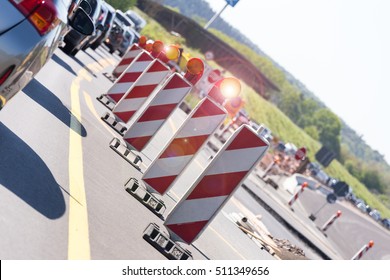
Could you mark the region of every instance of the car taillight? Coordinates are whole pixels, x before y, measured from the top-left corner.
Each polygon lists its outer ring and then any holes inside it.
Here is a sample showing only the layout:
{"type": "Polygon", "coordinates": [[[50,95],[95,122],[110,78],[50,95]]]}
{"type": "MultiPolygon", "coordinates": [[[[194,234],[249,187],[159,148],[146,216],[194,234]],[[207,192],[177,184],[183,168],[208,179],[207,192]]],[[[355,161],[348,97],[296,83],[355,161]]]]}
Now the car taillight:
{"type": "Polygon", "coordinates": [[[26,16],[33,25],[36,28],[40,35],[44,35],[56,26],[57,26],[60,21],[57,16],[57,10],[55,6],[51,0],[10,0],[14,5],[22,14],[26,16]]]}

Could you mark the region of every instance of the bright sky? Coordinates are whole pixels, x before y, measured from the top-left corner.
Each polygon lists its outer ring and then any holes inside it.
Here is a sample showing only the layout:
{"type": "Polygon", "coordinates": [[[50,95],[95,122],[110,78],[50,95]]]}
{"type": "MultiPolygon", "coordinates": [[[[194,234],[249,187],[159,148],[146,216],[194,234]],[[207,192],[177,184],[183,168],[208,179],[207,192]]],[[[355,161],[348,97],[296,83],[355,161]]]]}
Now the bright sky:
{"type": "MultiPolygon", "coordinates": [[[[385,156],[386,160],[390,162],[390,124],[390,1],[385,0],[240,0],[234,8],[229,5],[220,16],[244,34],[300,81],[317,96],[336,114],[358,133],[362,135],[367,144],[385,156]]],[[[220,11],[226,3],[224,0],[206,0],[215,11],[220,11]]]]}

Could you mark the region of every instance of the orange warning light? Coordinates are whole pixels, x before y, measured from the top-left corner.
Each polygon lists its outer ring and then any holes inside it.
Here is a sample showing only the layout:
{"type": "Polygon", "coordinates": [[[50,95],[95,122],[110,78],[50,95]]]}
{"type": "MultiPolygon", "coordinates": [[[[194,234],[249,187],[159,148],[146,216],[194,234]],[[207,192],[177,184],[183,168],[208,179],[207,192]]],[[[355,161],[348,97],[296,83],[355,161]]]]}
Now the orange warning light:
{"type": "Polygon", "coordinates": [[[237,97],[240,94],[241,90],[241,85],[239,80],[233,77],[227,77],[222,80],[219,86],[220,90],[220,91],[225,98],[228,99],[237,97]]]}
{"type": "Polygon", "coordinates": [[[193,75],[197,75],[203,72],[204,68],[204,65],[202,60],[198,58],[192,58],[188,60],[186,67],[188,72],[193,75]]]}
{"type": "Polygon", "coordinates": [[[178,47],[174,45],[171,45],[165,48],[165,53],[166,57],[170,60],[177,60],[180,55],[180,51],[178,47]]]}
{"type": "Polygon", "coordinates": [[[161,41],[158,40],[154,42],[152,46],[152,51],[157,54],[161,52],[162,50],[163,52],[164,47],[164,43],[161,41]]]}
{"type": "Polygon", "coordinates": [[[143,35],[141,35],[138,42],[140,42],[138,43],[142,45],[146,44],[147,40],[147,37],[143,35]]]}

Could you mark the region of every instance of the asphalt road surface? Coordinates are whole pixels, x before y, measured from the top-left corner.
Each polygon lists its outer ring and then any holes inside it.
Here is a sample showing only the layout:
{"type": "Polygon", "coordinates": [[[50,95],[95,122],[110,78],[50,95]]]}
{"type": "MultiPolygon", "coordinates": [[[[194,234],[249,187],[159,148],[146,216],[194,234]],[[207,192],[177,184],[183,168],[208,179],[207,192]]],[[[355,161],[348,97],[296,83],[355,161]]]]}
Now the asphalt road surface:
{"type": "MultiPolygon", "coordinates": [[[[111,71],[120,58],[110,55],[103,47],[95,51],[80,52],[74,60],[58,50],[52,59],[28,86],[12,100],[0,113],[0,259],[164,259],[166,258],[141,238],[144,230],[152,221],[162,227],[162,221],[125,191],[124,182],[131,177],[141,177],[139,172],[108,147],[111,139],[119,136],[99,118],[108,110],[97,101],[96,97],[107,91],[112,84],[102,73],[111,71]]],[[[271,255],[257,246],[244,234],[221,212],[192,246],[182,245],[191,251],[194,259],[275,259],[271,255]]],[[[164,199],[170,207],[184,190],[173,189],[164,199]]],[[[232,200],[227,206],[227,211],[240,212],[237,202],[232,200]]]]}
{"type": "MultiPolygon", "coordinates": [[[[108,53],[104,48],[100,47],[95,51],[80,52],[76,58],[69,57],[58,49],[53,58],[27,87],[12,100],[0,113],[0,259],[166,259],[142,238],[143,230],[152,222],[157,224],[163,229],[163,221],[137,201],[125,191],[124,183],[131,177],[140,178],[142,174],[108,147],[113,137],[121,137],[99,118],[108,110],[95,98],[108,90],[112,84],[102,73],[111,73],[119,58],[108,53]]],[[[274,237],[286,239],[304,249],[309,259],[321,259],[319,255],[270,214],[252,197],[240,187],[232,198],[198,239],[191,245],[182,245],[191,251],[194,259],[275,259],[269,253],[261,249],[230,220],[231,214],[249,212],[259,216],[263,224],[274,237]]],[[[367,225],[367,217],[362,217],[352,209],[342,208],[346,223],[337,223],[327,233],[331,245],[342,257],[347,259],[368,240],[372,239],[376,242],[375,249],[369,257],[375,259],[389,258],[389,233],[377,225],[367,225]],[[354,236],[353,245],[347,245],[349,235],[354,236]]],[[[185,192],[192,181],[207,164],[212,151],[205,149],[185,172],[163,199],[167,205],[167,213],[185,192]]],[[[186,117],[179,109],[156,135],[154,141],[145,150],[144,165],[148,164],[162,145],[186,117]]],[[[305,216],[325,199],[320,193],[312,197],[308,194],[299,206],[304,210],[296,213],[303,223],[313,228],[313,223],[305,216]]],[[[320,223],[332,208],[328,206],[321,213],[315,223],[320,223]]],[[[273,198],[284,200],[276,191],[273,198]]]]}

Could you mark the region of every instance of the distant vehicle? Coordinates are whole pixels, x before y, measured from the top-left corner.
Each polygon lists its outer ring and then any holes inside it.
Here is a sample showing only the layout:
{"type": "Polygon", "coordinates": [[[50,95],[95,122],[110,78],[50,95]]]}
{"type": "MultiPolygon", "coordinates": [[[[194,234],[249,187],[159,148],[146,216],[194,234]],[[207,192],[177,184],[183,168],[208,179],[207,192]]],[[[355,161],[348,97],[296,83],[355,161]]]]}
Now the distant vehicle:
{"type": "Polygon", "coordinates": [[[135,34],[135,30],[131,29],[125,25],[117,18],[115,18],[114,21],[112,29],[110,31],[108,38],[104,41],[105,45],[109,48],[109,53],[113,53],[118,50],[120,56],[123,56],[127,50],[130,44],[134,43],[136,39],[135,34]]]}
{"type": "MultiPolygon", "coordinates": [[[[84,0],[80,2],[79,7],[83,9],[87,13],[94,24],[95,28],[93,34],[86,35],[78,31],[77,29],[71,28],[64,38],[65,46],[61,48],[66,54],[73,56],[77,54],[79,50],[83,48],[88,41],[91,35],[95,34],[96,30],[102,30],[103,26],[100,24],[98,24],[98,20],[101,13],[102,0],[84,0]]],[[[70,14],[70,18],[74,17],[70,14]]]]}
{"type": "Polygon", "coordinates": [[[62,38],[67,30],[68,16],[68,12],[73,15],[68,24],[75,30],[81,34],[87,35],[92,34],[94,26],[91,20],[83,10],[74,5],[71,6],[72,0],[48,0],[44,1],[36,0],[0,0],[0,109],[17,93],[24,88],[47,62],[51,57],[58,46],[62,44],[62,38]]]}
{"type": "Polygon", "coordinates": [[[124,30],[123,36],[123,40],[121,44],[120,44],[118,48],[119,56],[121,56],[122,57],[127,51],[130,45],[134,43],[136,39],[135,32],[133,29],[126,27],[124,30]]]}
{"type": "Polygon", "coordinates": [[[373,210],[369,213],[369,217],[370,216],[376,221],[380,221],[381,219],[381,217],[380,212],[374,209],[375,210],[373,210]]]}
{"type": "Polygon", "coordinates": [[[139,32],[145,27],[146,23],[145,19],[142,18],[139,14],[134,11],[130,10],[129,10],[125,13],[126,15],[126,16],[130,18],[135,24],[135,29],[138,33],[139,32]]]}
{"type": "Polygon", "coordinates": [[[136,26],[134,22],[128,17],[127,17],[125,13],[124,13],[120,10],[116,10],[116,19],[117,19],[122,22],[122,23],[128,27],[133,28],[135,30],[136,30],[136,26]]]}
{"type": "Polygon", "coordinates": [[[106,10],[107,15],[103,24],[103,31],[97,36],[91,40],[89,44],[90,48],[94,50],[102,44],[108,37],[114,22],[115,16],[116,13],[114,8],[112,6],[105,2],[104,1],[102,6],[107,8],[107,12],[106,10]]]}
{"type": "Polygon", "coordinates": [[[366,213],[366,207],[365,203],[361,202],[356,205],[356,206],[361,212],[366,213]]]}
{"type": "Polygon", "coordinates": [[[384,227],[390,230],[390,219],[382,219],[382,221],[381,222],[384,227]]]}

